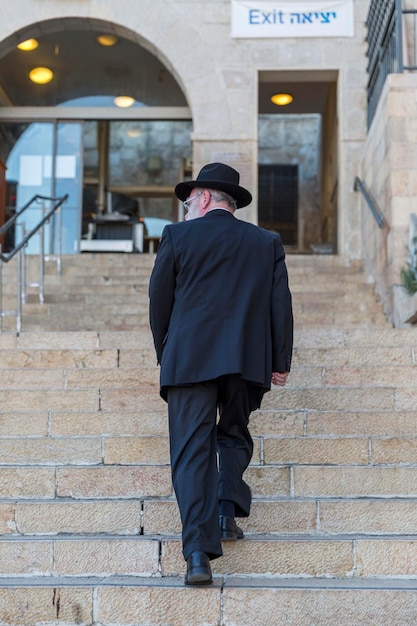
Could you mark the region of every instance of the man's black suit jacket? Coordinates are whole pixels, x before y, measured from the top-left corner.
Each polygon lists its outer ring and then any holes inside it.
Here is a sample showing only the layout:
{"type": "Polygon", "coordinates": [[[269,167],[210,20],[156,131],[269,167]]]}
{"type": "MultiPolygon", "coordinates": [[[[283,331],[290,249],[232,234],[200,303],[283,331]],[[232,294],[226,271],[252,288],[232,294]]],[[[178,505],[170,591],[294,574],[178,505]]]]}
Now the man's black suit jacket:
{"type": "Polygon", "coordinates": [[[165,387],[184,385],[210,380],[226,374],[238,374],[268,391],[271,386],[271,372],[289,372],[291,363],[293,332],[292,307],[284,252],[279,235],[238,219],[230,212],[220,209],[214,209],[201,218],[170,225],[164,229],[150,281],[150,321],[158,361],[161,365],[160,380],[162,397],[166,398],[165,387]]]}

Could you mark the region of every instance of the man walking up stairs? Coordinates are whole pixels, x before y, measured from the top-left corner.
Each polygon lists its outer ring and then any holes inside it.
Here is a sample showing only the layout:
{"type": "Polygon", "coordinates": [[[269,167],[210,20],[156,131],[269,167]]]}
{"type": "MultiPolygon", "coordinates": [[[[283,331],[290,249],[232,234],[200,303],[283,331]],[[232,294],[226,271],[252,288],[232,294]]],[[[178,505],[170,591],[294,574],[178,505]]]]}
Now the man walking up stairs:
{"type": "MultiPolygon", "coordinates": [[[[153,255],[84,255],[64,259],[61,281],[50,276],[44,306],[28,302],[23,311],[23,332],[17,337],[7,318],[0,339],[0,620],[1,626],[46,624],[214,626],[415,625],[417,613],[417,442],[415,432],[417,409],[416,330],[389,328],[359,265],[331,256],[286,256],[295,313],[295,354],[286,389],[274,388],[250,421],[256,450],[245,476],[254,496],[250,518],[238,521],[245,533],[244,541],[224,543],[224,556],[213,563],[213,586],[205,588],[184,588],[179,516],[171,485],[165,403],[158,396],[159,379],[147,317],[147,290],[153,255]]],[[[8,281],[4,287],[10,295],[15,287],[8,281]]]]}

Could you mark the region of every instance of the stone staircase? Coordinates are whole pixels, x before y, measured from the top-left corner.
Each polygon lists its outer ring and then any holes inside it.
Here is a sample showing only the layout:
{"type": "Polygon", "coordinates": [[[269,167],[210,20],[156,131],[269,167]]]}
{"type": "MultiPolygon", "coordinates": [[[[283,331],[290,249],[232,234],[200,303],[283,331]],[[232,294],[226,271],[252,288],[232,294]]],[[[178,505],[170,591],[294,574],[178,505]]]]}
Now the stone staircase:
{"type": "MultiPolygon", "coordinates": [[[[360,265],[332,256],[287,256],[296,324],[294,364],[286,389],[274,388],[250,421],[256,449],[246,477],[255,498],[250,518],[238,521],[247,535],[244,541],[224,544],[224,557],[213,562],[214,584],[204,589],[186,588],[183,583],[185,565],[181,554],[180,521],[170,481],[166,405],[158,396],[158,371],[147,319],[147,286],[154,255],[83,255],[64,258],[62,278],[48,266],[45,305],[38,304],[32,287],[24,311],[22,334],[16,336],[12,318],[4,318],[0,342],[0,626],[68,625],[203,626],[415,626],[417,619],[417,376],[416,361],[417,333],[413,328],[396,330],[388,326],[360,265]]],[[[12,307],[15,289],[13,268],[4,268],[4,298],[12,307]]],[[[37,263],[30,259],[28,274],[37,263]]]]}

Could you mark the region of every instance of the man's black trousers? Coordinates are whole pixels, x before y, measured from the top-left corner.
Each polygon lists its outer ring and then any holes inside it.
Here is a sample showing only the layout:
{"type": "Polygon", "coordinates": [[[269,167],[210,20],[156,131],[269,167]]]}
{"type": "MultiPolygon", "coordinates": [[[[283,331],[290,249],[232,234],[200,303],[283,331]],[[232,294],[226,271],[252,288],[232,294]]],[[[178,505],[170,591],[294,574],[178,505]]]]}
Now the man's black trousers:
{"type": "Polygon", "coordinates": [[[241,379],[239,375],[226,375],[211,381],[176,387],[169,387],[167,392],[171,459],[172,480],[180,511],[182,524],[183,555],[186,560],[193,551],[204,551],[212,560],[222,555],[218,517],[218,500],[234,501],[236,517],[249,516],[251,501],[251,490],[242,477],[252,457],[253,443],[248,427],[250,413],[261,405],[262,391],[260,387],[241,379]]]}

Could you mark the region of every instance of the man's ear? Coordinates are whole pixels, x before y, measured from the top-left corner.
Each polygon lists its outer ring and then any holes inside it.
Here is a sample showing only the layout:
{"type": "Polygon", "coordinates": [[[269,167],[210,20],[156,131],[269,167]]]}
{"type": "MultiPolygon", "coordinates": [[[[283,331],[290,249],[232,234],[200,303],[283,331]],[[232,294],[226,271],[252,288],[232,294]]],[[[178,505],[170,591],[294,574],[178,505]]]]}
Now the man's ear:
{"type": "Polygon", "coordinates": [[[202,195],[204,202],[203,210],[205,211],[207,209],[211,202],[211,194],[209,190],[205,189],[204,188],[202,195]]]}

